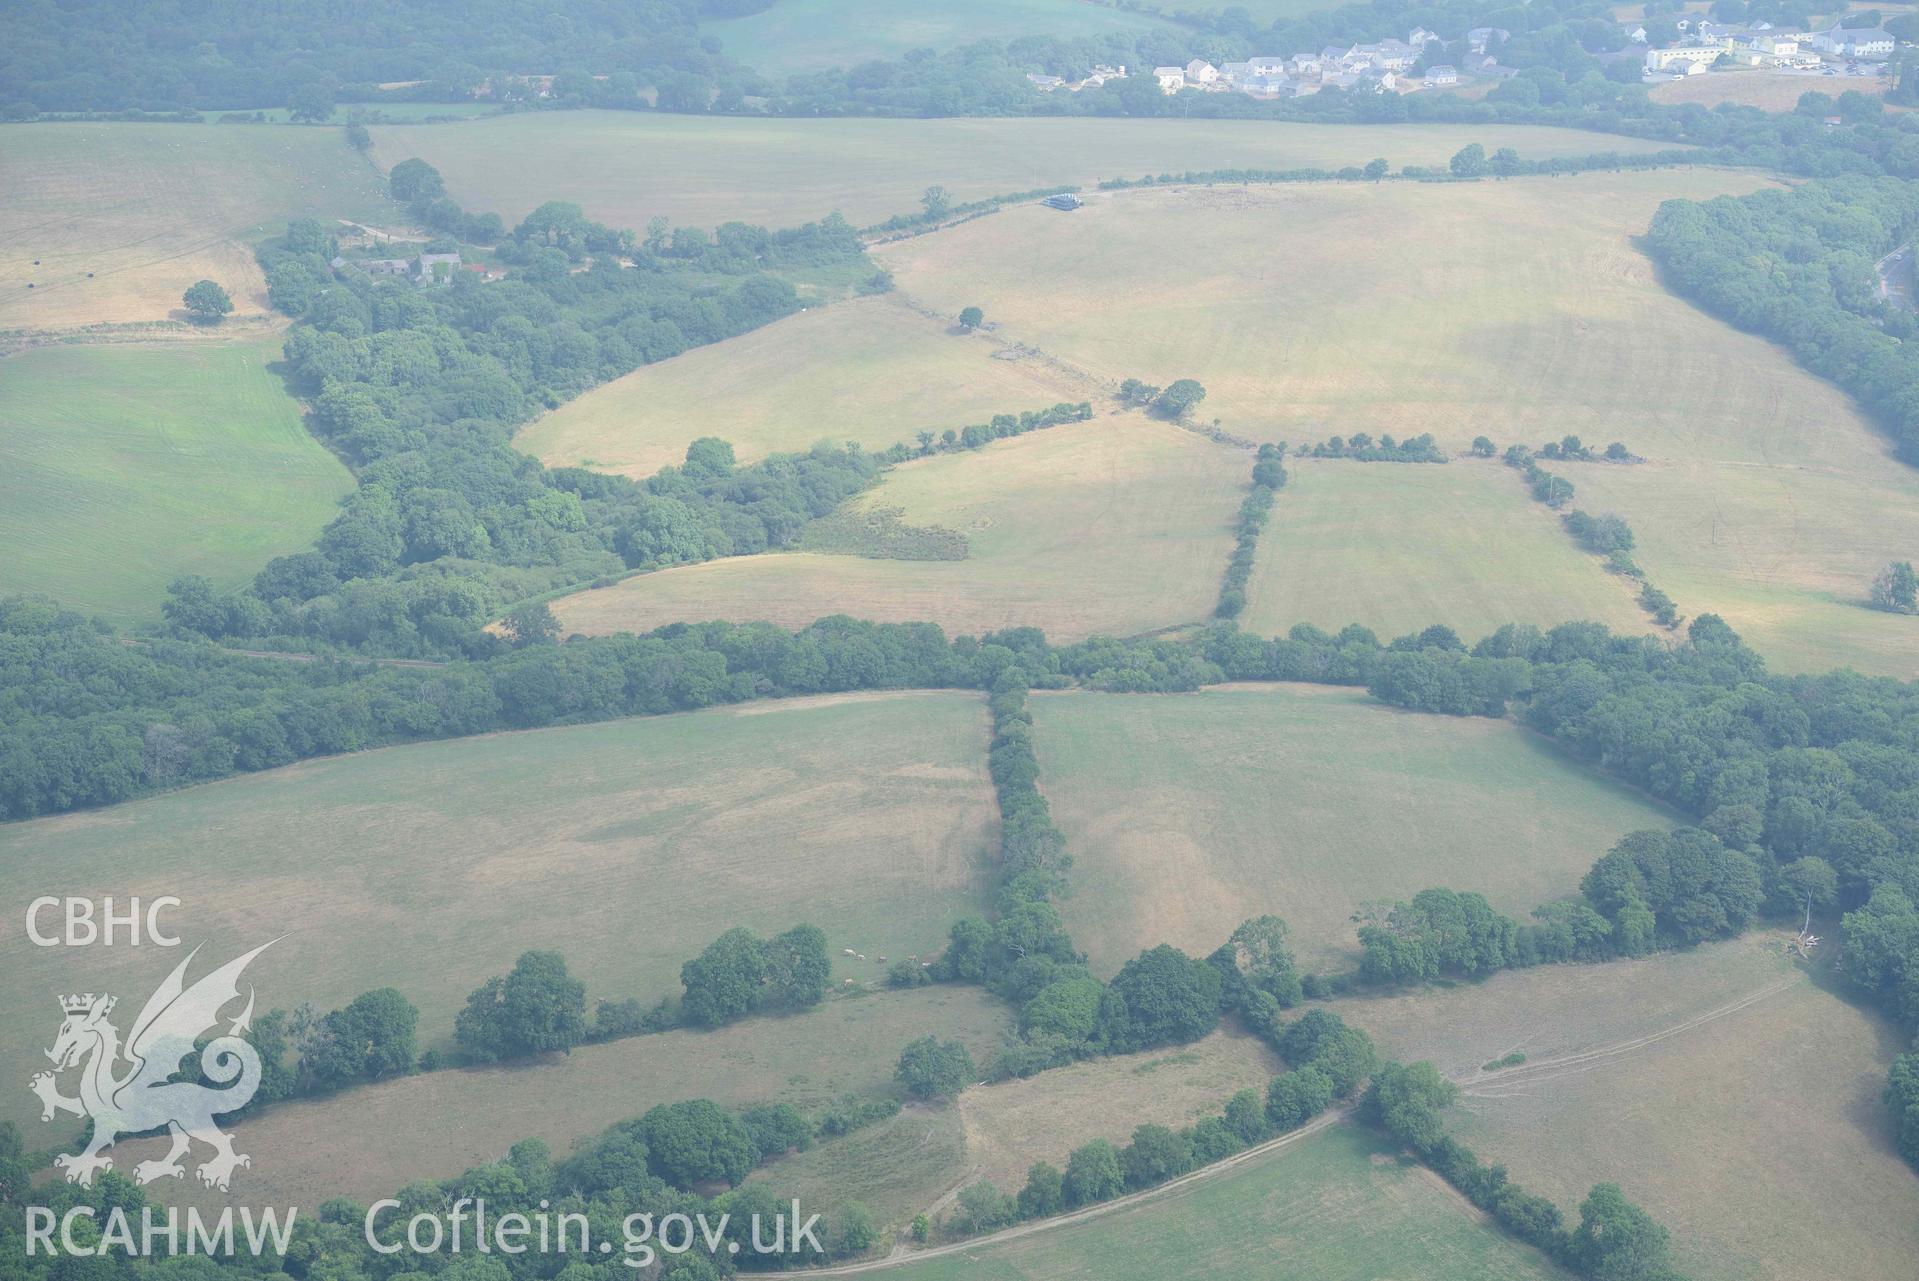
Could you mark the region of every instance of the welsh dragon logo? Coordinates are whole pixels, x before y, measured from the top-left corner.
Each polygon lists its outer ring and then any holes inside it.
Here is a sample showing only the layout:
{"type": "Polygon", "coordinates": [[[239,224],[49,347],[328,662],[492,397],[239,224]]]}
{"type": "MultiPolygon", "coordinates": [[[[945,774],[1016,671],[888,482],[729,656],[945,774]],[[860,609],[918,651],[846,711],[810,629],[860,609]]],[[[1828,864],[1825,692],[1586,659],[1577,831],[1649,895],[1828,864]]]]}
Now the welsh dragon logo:
{"type": "Polygon", "coordinates": [[[123,1045],[118,1029],[107,1019],[117,1001],[107,994],[70,995],[60,998],[64,1019],[54,1046],[46,1052],[55,1069],[36,1074],[30,1086],[42,1101],[44,1122],[63,1112],[92,1119],[92,1136],[82,1152],[54,1158],[67,1181],[89,1186],[97,1172],[113,1164],[106,1152],[120,1137],[166,1129],[173,1146],[162,1159],[137,1162],[133,1176],[140,1185],[185,1174],[183,1163],[195,1141],[214,1150],[196,1171],[201,1183],[225,1191],[236,1168],[251,1165],[250,1158],[235,1151],[231,1137],[214,1124],[214,1117],[239,1110],[252,1099],[260,1083],[261,1065],[255,1048],[241,1036],[249,1026],[255,1002],[249,987],[245,1007],[224,1033],[199,1046],[201,1035],[217,1029],[221,1010],[240,996],[239,976],[271,942],[239,957],[187,987],[184,976],[198,949],[181,962],[146,1002],[123,1045]],[[179,1078],[182,1061],[198,1048],[199,1073],[218,1088],[179,1078]],[[57,1074],[79,1068],[78,1098],[59,1093],[57,1074]]]}

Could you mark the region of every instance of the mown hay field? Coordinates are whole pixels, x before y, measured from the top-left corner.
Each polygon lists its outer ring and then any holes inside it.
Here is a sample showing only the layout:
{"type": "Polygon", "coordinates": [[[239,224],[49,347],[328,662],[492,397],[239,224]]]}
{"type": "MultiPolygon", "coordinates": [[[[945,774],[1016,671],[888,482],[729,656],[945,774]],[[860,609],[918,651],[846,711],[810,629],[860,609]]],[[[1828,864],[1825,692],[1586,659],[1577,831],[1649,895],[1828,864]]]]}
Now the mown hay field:
{"type": "Polygon", "coordinates": [[[657,571],[557,600],[552,607],[565,633],[644,632],[674,621],[769,620],[793,628],[839,613],[883,621],[931,621],[956,634],[1027,625],[1042,627],[1056,641],[1103,634],[1127,635],[1200,620],[1210,614],[1232,540],[1232,518],[1250,479],[1250,457],[1174,426],[1127,414],[1054,427],[965,452],[937,455],[900,465],[853,505],[855,510],[896,509],[910,525],[942,527],[966,535],[970,553],[964,560],[914,561],[804,552],[761,554],[657,571]]]}
{"type": "Polygon", "coordinates": [[[335,514],[337,501],[353,485],[347,469],[303,428],[297,405],[267,366],[278,357],[278,342],[180,342],[119,346],[54,346],[30,350],[0,361],[0,593],[44,593],[60,603],[122,623],[155,621],[169,581],[180,573],[206,575],[224,590],[243,585],[272,557],[303,550],[335,514]]]}
{"type": "Polygon", "coordinates": [[[1785,955],[1786,932],[1760,931],[1742,939],[1639,960],[1500,973],[1481,983],[1336,1003],[1342,1016],[1372,1033],[1385,1053],[1407,1060],[1427,1058],[1464,1085],[1464,1097],[1449,1113],[1449,1130],[1488,1162],[1506,1165],[1515,1181],[1571,1210],[1595,1182],[1615,1181],[1671,1231],[1680,1270],[1703,1281],[1779,1281],[1811,1275],[1888,1278],[1906,1275],[1919,1251],[1919,1179],[1897,1156],[1880,1096],[1890,1059],[1904,1047],[1886,1022],[1833,994],[1828,964],[1811,972],[1785,955]],[[1515,1050],[1529,1056],[1521,1067],[1486,1073],[1480,1066],[1515,1050]]]}
{"type": "MultiPolygon", "coordinates": [[[[1687,615],[1716,611],[1786,671],[1849,663],[1868,671],[1907,675],[1919,666],[1919,630],[1862,608],[1872,575],[1919,540],[1919,485],[1841,391],[1801,370],[1783,350],[1727,326],[1667,292],[1635,243],[1661,200],[1750,191],[1764,182],[1752,174],[1700,169],[1463,184],[1159,190],[1095,199],[1071,218],[1027,208],[880,250],[905,292],[935,310],[975,302],[997,320],[1001,339],[1027,343],[1097,380],[1198,378],[1210,392],[1197,414],[1242,435],[1310,444],[1333,435],[1430,433],[1455,453],[1483,433],[1502,448],[1576,435],[1598,446],[1618,439],[1648,462],[1638,467],[1560,466],[1579,491],[1572,506],[1626,515],[1642,545],[1641,564],[1687,615]],[[1163,248],[1205,242],[1203,269],[1163,248]]],[[[1260,548],[1250,621],[1261,626],[1303,616],[1331,626],[1398,607],[1409,627],[1420,609],[1450,611],[1484,622],[1591,615],[1638,631],[1626,584],[1574,571],[1565,555],[1544,550],[1551,517],[1525,522],[1524,490],[1481,504],[1448,494],[1435,509],[1384,510],[1396,488],[1465,485],[1465,475],[1407,477],[1375,464],[1343,477],[1351,500],[1335,503],[1323,483],[1319,511],[1366,512],[1328,544],[1313,523],[1315,472],[1304,463],[1260,548]],[[1377,573],[1329,577],[1320,570],[1350,554],[1348,534],[1377,573]],[[1505,567],[1483,551],[1514,535],[1526,553],[1505,567]],[[1433,589],[1403,573],[1418,561],[1446,565],[1433,589]]]]}
{"type": "Polygon", "coordinates": [[[1545,741],[1507,722],[1400,712],[1351,689],[1278,685],[1217,688],[1186,695],[1152,696],[1069,693],[1033,698],[1041,784],[1073,854],[1072,893],[1060,904],[1069,929],[1098,972],[1109,975],[1144,947],[1167,941],[1197,956],[1213,951],[1242,920],[1270,911],[1287,919],[1301,963],[1314,969],[1352,964],[1358,954],[1350,915],[1369,899],[1405,899],[1429,885],[1482,892],[1501,910],[1523,915],[1544,901],[1575,891],[1581,875],[1628,830],[1670,826],[1672,818],[1640,797],[1579,767],[1545,741]]]}
{"type": "Polygon", "coordinates": [[[1405,183],[1170,188],[1099,194],[1072,215],[1030,206],[876,250],[908,295],[947,315],[974,303],[999,322],[1003,338],[1027,342],[1103,380],[1197,378],[1210,393],[1196,414],[1240,434],[1307,444],[1333,435],[1430,433],[1459,449],[1477,435],[1536,444],[1569,433],[1638,446],[1663,423],[1694,432],[1708,423],[1755,433],[1803,429],[1794,416],[1836,402],[1832,392],[1756,339],[1738,334],[1665,291],[1635,244],[1661,200],[1750,192],[1767,181],[1751,173],[1702,168],[1440,185],[1405,183]]]}
{"type": "MultiPolygon", "coordinates": [[[[976,695],[930,693],[813,699],[410,746],[321,760],[93,812],[19,823],[0,830],[0,889],[22,905],[41,894],[178,896],[187,944],[206,942],[209,963],[285,934],[252,968],[262,1009],[310,1001],[325,1011],[372,987],[397,986],[420,1010],[421,1046],[445,1043],[464,997],[530,947],[561,950],[593,1000],[677,996],[680,965],[734,925],[770,934],[807,921],[826,931],[836,982],[881,983],[887,958],[937,952],[953,919],[978,909],[997,818],[984,767],[987,717],[976,695]]],[[[10,1028],[51,1027],[55,991],[112,991],[134,1003],[162,978],[151,948],[42,949],[14,930],[0,940],[0,1016],[10,1028]]],[[[23,1035],[6,1044],[0,1066],[25,1080],[41,1038],[23,1035]]],[[[25,1092],[0,1117],[38,1121],[25,1092]]]]}
{"type": "Polygon", "coordinates": [[[741,336],[639,369],[581,396],[523,428],[514,443],[552,466],[583,466],[641,478],[682,460],[691,440],[710,435],[729,440],[741,462],[774,453],[803,451],[820,441],[855,441],[874,452],[898,442],[914,443],[920,430],[942,431],[988,420],[996,413],[1035,410],[1087,398],[1089,388],[1033,359],[1024,359],[986,333],[960,334],[951,322],[929,317],[894,295],[817,306],[741,336]]]}
{"type": "Polygon", "coordinates": [[[733,219],[773,227],[793,226],[838,211],[857,224],[871,224],[901,213],[917,213],[924,189],[941,184],[959,201],[1064,184],[1088,186],[1113,177],[1226,168],[1343,167],[1384,155],[1395,164],[1442,164],[1463,145],[1512,146],[1528,157],[1661,150],[1660,143],[1543,126],[1318,125],[1248,121],[1166,121],[1117,119],[771,120],[591,111],[525,114],[456,124],[376,126],[374,155],[383,169],[415,155],[439,167],[453,196],[470,209],[498,212],[511,225],[547,199],[575,200],[597,221],[638,230],[654,215],[705,228],[733,219]]]}
{"type": "Polygon", "coordinates": [[[1290,476],[1259,546],[1240,625],[1260,635],[1276,635],[1303,621],[1334,631],[1349,623],[1364,624],[1385,639],[1439,623],[1473,640],[1508,622],[1549,625],[1576,619],[1594,619],[1626,633],[1650,629],[1634,600],[1637,585],[1605,571],[1602,560],[1580,550],[1564,532],[1556,514],[1533,501],[1520,474],[1497,463],[1457,459],[1447,464],[1398,464],[1308,460],[1289,463],[1290,476]]]}
{"type": "Polygon", "coordinates": [[[1844,665],[1872,674],[1909,678],[1919,671],[1919,627],[1911,617],[1872,610],[1868,604],[1872,579],[1889,561],[1909,559],[1919,540],[1919,476],[1864,431],[1829,430],[1851,422],[1842,417],[1820,438],[1783,443],[1764,460],[1656,456],[1640,467],[1564,466],[1557,470],[1577,487],[1576,506],[1623,515],[1636,533],[1635,561],[1690,614],[1718,612],[1780,672],[1821,672],[1844,665]]]}
{"type": "Polygon", "coordinates": [[[102,323],[161,321],[181,311],[183,291],[200,278],[212,278],[229,290],[239,315],[266,311],[265,284],[250,245],[298,216],[379,221],[390,214],[379,175],[330,128],[93,123],[6,125],[0,151],[0,329],[63,329],[102,323]]]}

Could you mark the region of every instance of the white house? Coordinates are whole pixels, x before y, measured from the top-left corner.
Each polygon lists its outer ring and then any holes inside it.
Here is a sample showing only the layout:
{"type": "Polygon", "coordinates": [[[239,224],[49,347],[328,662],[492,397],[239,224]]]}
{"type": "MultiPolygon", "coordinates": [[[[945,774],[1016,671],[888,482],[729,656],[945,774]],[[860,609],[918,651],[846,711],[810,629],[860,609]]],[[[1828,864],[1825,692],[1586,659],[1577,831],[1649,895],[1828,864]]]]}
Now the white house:
{"type": "Polygon", "coordinates": [[[1406,36],[1406,43],[1416,48],[1423,48],[1427,43],[1441,42],[1441,37],[1436,33],[1422,27],[1416,27],[1406,36]]]}
{"type": "Polygon", "coordinates": [[[1629,41],[1634,43],[1645,44],[1649,38],[1645,27],[1641,25],[1635,25],[1625,33],[1629,41]]]}
{"type": "Polygon", "coordinates": [[[1220,79],[1220,73],[1213,65],[1202,60],[1195,59],[1187,64],[1183,70],[1186,81],[1190,84],[1203,86],[1215,83],[1220,79]]]}
{"type": "Polygon", "coordinates": [[[1396,71],[1403,70],[1413,65],[1419,57],[1419,49],[1410,44],[1396,39],[1390,38],[1380,42],[1373,52],[1373,65],[1396,71]]]}
{"type": "Polygon", "coordinates": [[[1301,53],[1288,60],[1285,70],[1297,77],[1311,76],[1316,78],[1323,71],[1323,63],[1320,56],[1308,53],[1301,53]]]}
{"type": "Polygon", "coordinates": [[[1808,41],[1813,48],[1825,53],[1854,58],[1882,58],[1890,55],[1895,45],[1894,37],[1881,29],[1849,29],[1835,27],[1815,34],[1808,41]]]}
{"type": "Polygon", "coordinates": [[[1428,67],[1423,78],[1425,84],[1429,87],[1441,87],[1457,85],[1459,81],[1457,69],[1450,65],[1440,64],[1428,67]]]}
{"type": "Polygon", "coordinates": [[[1255,56],[1248,59],[1247,64],[1252,75],[1259,76],[1284,75],[1287,69],[1287,60],[1281,57],[1269,56],[1255,56]]]}
{"type": "Polygon", "coordinates": [[[1185,84],[1185,70],[1180,67],[1163,67],[1155,67],[1154,74],[1163,92],[1167,94],[1177,93],[1185,84]]]}

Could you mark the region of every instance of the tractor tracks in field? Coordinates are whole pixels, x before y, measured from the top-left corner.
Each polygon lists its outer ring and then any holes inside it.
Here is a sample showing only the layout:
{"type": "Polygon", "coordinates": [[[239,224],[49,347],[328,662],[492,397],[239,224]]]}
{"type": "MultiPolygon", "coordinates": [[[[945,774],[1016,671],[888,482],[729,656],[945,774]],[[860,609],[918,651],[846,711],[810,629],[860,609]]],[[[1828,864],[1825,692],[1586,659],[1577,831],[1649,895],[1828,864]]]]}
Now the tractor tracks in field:
{"type": "MultiPolygon", "coordinates": [[[[824,1268],[801,1270],[800,1276],[850,1276],[877,1272],[925,1260],[972,1255],[1005,1243],[1076,1224],[1172,1195],[1286,1148],[1352,1117],[1358,1106],[1356,1102],[1326,1112],[1300,1128],[1158,1186],[1048,1219],[1019,1225],[992,1234],[922,1250],[899,1244],[881,1258],[824,1268]]],[[[1529,1087],[1602,1068],[1659,1043],[1746,1010],[1808,979],[1797,971],[1663,1029],[1592,1049],[1545,1059],[1493,1073],[1476,1072],[1453,1078],[1464,1097],[1492,1099],[1524,1096],[1529,1087]]],[[[940,1198],[939,1206],[951,1203],[964,1185],[964,1180],[940,1198]]]]}
{"type": "Polygon", "coordinates": [[[1458,1082],[1464,1097],[1493,1099],[1524,1096],[1533,1087],[1568,1076],[1590,1072],[1658,1043],[1742,1011],[1806,980],[1804,975],[1796,973],[1767,984],[1726,1003],[1654,1032],[1595,1049],[1535,1061],[1513,1068],[1475,1074],[1458,1082]]]}

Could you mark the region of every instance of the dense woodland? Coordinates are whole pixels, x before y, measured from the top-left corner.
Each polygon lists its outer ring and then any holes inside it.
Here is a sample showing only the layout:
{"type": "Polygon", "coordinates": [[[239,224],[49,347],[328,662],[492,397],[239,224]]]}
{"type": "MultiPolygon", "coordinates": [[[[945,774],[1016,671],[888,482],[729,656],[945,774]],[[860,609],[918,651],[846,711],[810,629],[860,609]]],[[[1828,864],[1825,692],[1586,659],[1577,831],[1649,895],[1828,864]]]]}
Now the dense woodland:
{"type": "Polygon", "coordinates": [[[1803,365],[1853,394],[1894,435],[1907,462],[1919,462],[1919,346],[1908,342],[1919,333],[1911,311],[1880,299],[1874,262],[1919,230],[1919,186],[1896,178],[1848,177],[1702,202],[1668,201],[1656,213],[1647,242],[1672,287],[1730,323],[1785,344],[1803,365]]]}

